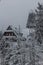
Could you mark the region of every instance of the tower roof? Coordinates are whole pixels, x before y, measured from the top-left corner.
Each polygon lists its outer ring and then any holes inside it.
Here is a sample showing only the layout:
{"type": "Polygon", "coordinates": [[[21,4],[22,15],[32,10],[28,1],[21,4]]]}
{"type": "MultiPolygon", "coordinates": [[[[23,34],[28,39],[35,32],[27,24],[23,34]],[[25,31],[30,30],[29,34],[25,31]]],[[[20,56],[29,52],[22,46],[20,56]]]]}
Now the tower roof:
{"type": "Polygon", "coordinates": [[[8,30],[12,30],[12,28],[10,24],[7,29],[8,30]]]}

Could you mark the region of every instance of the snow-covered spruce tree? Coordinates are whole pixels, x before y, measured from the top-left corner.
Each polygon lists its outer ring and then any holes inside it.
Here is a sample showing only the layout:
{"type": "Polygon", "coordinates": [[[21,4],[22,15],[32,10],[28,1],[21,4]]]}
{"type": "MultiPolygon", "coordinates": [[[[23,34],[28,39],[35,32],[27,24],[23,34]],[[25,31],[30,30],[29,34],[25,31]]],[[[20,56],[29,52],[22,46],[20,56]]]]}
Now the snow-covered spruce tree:
{"type": "Polygon", "coordinates": [[[35,54],[36,56],[35,47],[35,37],[34,33],[30,33],[31,38],[30,36],[29,40],[30,38],[29,43],[32,43],[28,45],[31,46],[29,48],[30,60],[29,65],[35,65],[35,54]]]}
{"type": "Polygon", "coordinates": [[[29,61],[29,65],[38,65],[39,63],[39,61],[41,58],[39,54],[40,53],[40,49],[38,48],[40,48],[37,44],[35,37],[36,37],[35,32],[31,33],[30,34],[29,42],[27,43],[30,43],[29,46],[29,58],[30,56],[29,61]]]}
{"type": "MultiPolygon", "coordinates": [[[[20,52],[21,46],[21,39],[20,41],[21,37],[20,34],[21,36],[20,29],[20,25],[19,28],[17,37],[17,41],[16,43],[14,42],[15,45],[17,42],[17,45],[16,49],[14,48],[11,53],[13,55],[10,57],[11,58],[7,60],[10,60],[10,64],[15,65],[21,65],[21,50],[20,52]]],[[[9,56],[7,57],[9,58],[9,56]]]]}
{"type": "Polygon", "coordinates": [[[35,49],[37,48],[37,41],[35,40],[37,40],[36,36],[37,38],[36,29],[37,31],[36,26],[36,14],[34,13],[30,13],[28,17],[27,26],[26,24],[27,28],[29,28],[31,31],[31,28],[35,30],[35,32],[31,33],[30,36],[31,36],[30,41],[27,42],[30,43],[30,48],[29,46],[30,51],[29,49],[30,56],[30,60],[29,65],[35,65],[35,63],[37,63],[38,64],[40,56],[38,54],[39,50],[35,49]],[[31,15],[30,16],[30,14],[31,14],[31,15]],[[35,33],[35,34],[34,35],[34,33],[35,33]],[[36,60],[36,58],[37,58],[37,59],[36,60]],[[37,61],[38,62],[36,62],[36,61],[37,61]]]}
{"type": "MultiPolygon", "coordinates": [[[[10,46],[9,43],[5,43],[5,40],[2,40],[0,46],[0,50],[1,54],[0,52],[1,58],[1,65],[9,65],[9,63],[7,62],[9,62],[7,58],[6,60],[6,56],[10,53],[9,50],[10,46]]],[[[10,58],[10,57],[9,56],[9,58],[10,58]]]]}
{"type": "Polygon", "coordinates": [[[18,64],[22,65],[25,65],[25,42],[20,40],[22,39],[21,33],[22,35],[21,30],[19,25],[18,35],[17,40],[17,44],[18,44],[16,56],[16,60],[17,60],[19,61],[15,64],[18,65],[16,64],[20,65],[18,64]]]}
{"type": "Polygon", "coordinates": [[[42,41],[43,39],[43,5],[39,3],[38,2],[38,6],[36,10],[35,9],[36,13],[36,33],[38,38],[37,39],[40,44],[43,43],[42,41]]]}
{"type": "Polygon", "coordinates": [[[28,18],[26,26],[28,28],[35,28],[36,24],[35,23],[35,13],[34,12],[30,12],[28,18]]]}
{"type": "Polygon", "coordinates": [[[36,13],[36,31],[37,41],[38,46],[39,44],[38,48],[39,46],[38,51],[39,52],[38,55],[40,57],[39,62],[40,62],[43,61],[42,58],[43,60],[43,55],[42,57],[43,53],[43,5],[39,3],[38,2],[38,6],[36,10],[35,9],[36,13]],[[40,60],[41,60],[42,61],[40,61],[40,60]]]}
{"type": "MultiPolygon", "coordinates": [[[[33,34],[32,33],[30,34],[31,38],[30,38],[30,41],[28,43],[30,43],[30,45],[29,46],[31,46],[29,47],[29,53],[30,53],[30,61],[29,61],[29,65],[35,65],[35,48],[34,48],[35,47],[35,38],[33,37],[32,39],[32,37],[34,33],[33,34]],[[32,36],[31,35],[32,35],[32,36]],[[34,39],[33,38],[34,38],[34,39]]],[[[31,13],[30,12],[28,18],[26,26],[27,28],[30,28],[30,29],[32,28],[33,29],[36,27],[36,23],[35,23],[35,13],[34,12],[31,12],[31,13]]]]}

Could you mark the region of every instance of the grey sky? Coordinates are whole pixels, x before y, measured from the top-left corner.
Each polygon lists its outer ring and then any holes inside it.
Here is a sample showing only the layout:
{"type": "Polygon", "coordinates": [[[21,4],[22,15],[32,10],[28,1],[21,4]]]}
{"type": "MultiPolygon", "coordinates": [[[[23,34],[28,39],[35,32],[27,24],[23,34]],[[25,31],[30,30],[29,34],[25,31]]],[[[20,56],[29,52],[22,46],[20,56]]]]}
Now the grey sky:
{"type": "Polygon", "coordinates": [[[0,3],[0,31],[3,27],[3,29],[7,27],[9,25],[11,25],[16,26],[21,25],[21,26],[23,29],[26,25],[27,20],[29,12],[32,10],[30,9],[34,10],[37,6],[38,1],[39,2],[43,3],[43,0],[2,0],[0,3]]]}

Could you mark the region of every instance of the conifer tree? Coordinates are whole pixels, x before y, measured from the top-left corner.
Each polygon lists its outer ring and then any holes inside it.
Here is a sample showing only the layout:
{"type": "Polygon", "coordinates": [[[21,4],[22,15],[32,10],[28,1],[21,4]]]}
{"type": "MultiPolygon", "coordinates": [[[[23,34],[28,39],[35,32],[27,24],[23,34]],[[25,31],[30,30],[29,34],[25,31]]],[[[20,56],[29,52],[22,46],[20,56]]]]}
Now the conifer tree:
{"type": "Polygon", "coordinates": [[[36,24],[35,23],[35,14],[36,13],[33,12],[29,13],[29,14],[26,26],[28,28],[35,28],[36,24]]]}
{"type": "Polygon", "coordinates": [[[36,19],[37,17],[36,22],[36,31],[37,29],[36,33],[37,31],[38,43],[39,41],[41,45],[42,42],[43,36],[43,4],[42,6],[39,2],[38,5],[38,6],[36,10],[35,9],[36,13],[36,19]]]}

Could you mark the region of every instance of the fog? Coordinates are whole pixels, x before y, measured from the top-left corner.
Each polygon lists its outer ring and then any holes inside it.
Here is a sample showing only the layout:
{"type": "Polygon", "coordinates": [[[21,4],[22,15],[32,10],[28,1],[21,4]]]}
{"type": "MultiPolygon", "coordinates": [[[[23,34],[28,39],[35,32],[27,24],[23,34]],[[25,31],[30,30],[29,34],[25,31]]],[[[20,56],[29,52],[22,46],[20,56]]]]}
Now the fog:
{"type": "Polygon", "coordinates": [[[8,25],[19,26],[20,24],[21,28],[25,28],[26,26],[27,21],[29,12],[32,10],[34,11],[36,9],[38,2],[43,3],[43,0],[1,0],[0,3],[0,30],[5,29],[6,29],[6,28],[8,25]]]}

